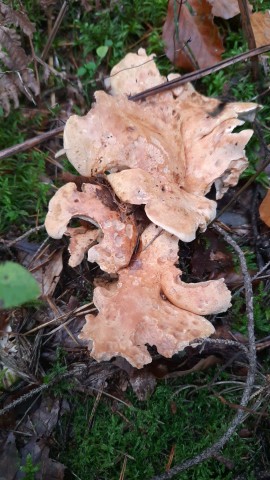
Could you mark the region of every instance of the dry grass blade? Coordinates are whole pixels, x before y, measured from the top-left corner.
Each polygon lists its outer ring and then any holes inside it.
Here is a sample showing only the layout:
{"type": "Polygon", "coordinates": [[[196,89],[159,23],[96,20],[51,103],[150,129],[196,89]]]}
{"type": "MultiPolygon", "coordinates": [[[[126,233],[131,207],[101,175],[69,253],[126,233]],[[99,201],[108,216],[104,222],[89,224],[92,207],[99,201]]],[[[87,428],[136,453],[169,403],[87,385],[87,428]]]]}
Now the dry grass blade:
{"type": "Polygon", "coordinates": [[[91,412],[88,423],[88,428],[90,429],[92,427],[94,416],[96,412],[98,406],[103,393],[102,389],[101,391],[99,391],[97,395],[91,412]]]}
{"type": "Polygon", "coordinates": [[[119,480],[124,480],[125,473],[126,469],[127,461],[127,456],[125,455],[121,471],[119,478],[119,480]]]}
{"type": "Polygon", "coordinates": [[[51,31],[48,39],[44,49],[41,55],[41,60],[45,60],[47,57],[52,43],[59,29],[66,12],[68,7],[68,2],[64,1],[53,27],[51,31]]]}

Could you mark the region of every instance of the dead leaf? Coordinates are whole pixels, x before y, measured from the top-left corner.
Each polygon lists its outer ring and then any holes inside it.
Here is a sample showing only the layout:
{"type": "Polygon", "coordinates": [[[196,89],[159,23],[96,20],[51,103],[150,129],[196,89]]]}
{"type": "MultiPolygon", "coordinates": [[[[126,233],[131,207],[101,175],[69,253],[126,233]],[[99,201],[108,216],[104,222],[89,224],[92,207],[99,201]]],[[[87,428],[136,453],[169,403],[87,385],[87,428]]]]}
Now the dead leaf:
{"type": "Polygon", "coordinates": [[[177,2],[178,7],[176,17],[174,10],[175,0],[170,0],[166,20],[163,29],[163,38],[166,47],[165,50],[167,57],[171,60],[174,65],[190,70],[212,66],[221,61],[221,55],[224,51],[223,43],[218,30],[213,21],[212,7],[207,0],[189,0],[189,2],[177,2]],[[175,33],[176,20],[178,25],[177,31],[175,33]]]}
{"type": "Polygon", "coordinates": [[[55,399],[48,397],[44,397],[39,407],[31,415],[24,425],[25,430],[26,430],[33,434],[34,433],[38,437],[49,437],[53,431],[57,423],[59,417],[60,403],[59,399],[55,399]]]}
{"type": "Polygon", "coordinates": [[[268,9],[267,11],[263,12],[256,12],[250,15],[250,18],[257,48],[266,45],[270,43],[270,13],[268,9]]]}
{"type": "Polygon", "coordinates": [[[188,375],[191,373],[201,371],[207,370],[209,368],[218,364],[222,363],[221,359],[215,355],[209,355],[209,356],[205,358],[201,358],[192,368],[185,370],[177,370],[162,377],[166,379],[180,377],[188,375]]]}
{"type": "Polygon", "coordinates": [[[259,208],[259,212],[261,220],[268,226],[270,227],[270,190],[268,190],[266,195],[259,208]]]}
{"type": "Polygon", "coordinates": [[[30,271],[38,282],[41,287],[42,296],[52,296],[58,283],[63,267],[63,262],[62,258],[63,254],[63,249],[59,249],[50,254],[45,253],[41,256],[39,260],[35,262],[35,266],[30,269],[30,271]]]}
{"type": "MultiPolygon", "coordinates": [[[[22,464],[25,464],[27,455],[30,454],[31,456],[33,465],[39,466],[39,471],[35,475],[35,480],[43,480],[47,479],[54,480],[63,480],[64,476],[65,466],[61,463],[50,458],[49,457],[49,448],[46,444],[48,439],[33,437],[25,446],[21,451],[22,455],[22,464]]],[[[25,478],[25,473],[18,470],[15,480],[20,480],[25,478]]]]}
{"type": "Polygon", "coordinates": [[[235,16],[240,13],[238,2],[238,0],[208,0],[208,2],[212,7],[212,12],[213,16],[220,17],[220,18],[229,19],[235,16]]]}
{"type": "Polygon", "coordinates": [[[0,465],[0,480],[14,480],[15,476],[20,464],[20,460],[17,448],[15,442],[15,437],[13,433],[10,433],[5,443],[1,448],[0,465]]]}

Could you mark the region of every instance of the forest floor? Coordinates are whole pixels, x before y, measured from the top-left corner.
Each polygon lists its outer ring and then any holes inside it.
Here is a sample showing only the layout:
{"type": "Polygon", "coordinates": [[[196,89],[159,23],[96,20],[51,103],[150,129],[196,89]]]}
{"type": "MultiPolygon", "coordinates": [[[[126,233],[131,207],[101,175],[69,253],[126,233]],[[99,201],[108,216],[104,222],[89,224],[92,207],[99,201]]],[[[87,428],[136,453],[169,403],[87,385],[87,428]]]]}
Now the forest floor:
{"type": "MultiPolygon", "coordinates": [[[[0,262],[11,261],[26,267],[37,279],[43,294],[39,299],[23,303],[15,300],[28,289],[24,278],[9,290],[14,307],[0,310],[0,477],[6,479],[148,480],[152,479],[243,480],[270,479],[270,369],[269,353],[270,343],[270,228],[261,219],[259,208],[269,187],[270,139],[269,59],[266,53],[258,67],[259,76],[255,81],[251,61],[242,61],[197,80],[193,84],[199,93],[220,99],[221,105],[234,101],[256,101],[262,106],[254,122],[244,124],[255,131],[246,149],[249,164],[236,187],[231,188],[218,203],[218,223],[239,246],[247,264],[246,277],[236,251],[212,225],[189,243],[180,242],[182,279],[189,283],[223,278],[232,293],[232,307],[225,313],[209,317],[216,329],[214,338],[225,342],[214,342],[187,348],[170,359],[162,357],[155,348],[149,348],[153,362],[139,370],[120,358],[98,364],[78,337],[86,314],[96,311],[92,302],[95,277],[103,275],[100,269],[85,259],[75,268],[69,267],[68,239],[54,240],[49,238],[43,226],[50,199],[62,184],[75,179],[78,174],[65,156],[54,157],[63,147],[62,129],[71,114],[85,115],[92,105],[94,90],[104,89],[104,81],[113,66],[129,52],[145,48],[148,54],[155,53],[157,65],[164,76],[176,70],[182,74],[187,71],[176,67],[166,58],[162,30],[167,13],[167,0],[76,1],[66,2],[24,0],[23,7],[28,18],[35,26],[35,31],[28,36],[25,20],[22,27],[11,18],[9,26],[16,25],[22,47],[30,57],[35,51],[35,60],[31,64],[34,79],[26,80],[27,86],[16,94],[19,105],[15,110],[11,94],[0,85],[0,186],[1,190],[0,231],[0,262]],[[250,320],[244,291],[249,278],[253,288],[256,365],[247,403],[241,407],[241,400],[247,389],[251,370],[250,320]],[[213,445],[224,435],[240,411],[242,417],[237,429],[228,435],[226,446],[174,472],[174,467],[194,458],[213,445]],[[52,132],[46,140],[1,157],[1,151],[46,132],[52,132]],[[33,94],[37,85],[40,93],[33,94]]],[[[249,50],[241,24],[241,15],[228,20],[215,19],[224,47],[223,60],[249,50]]],[[[252,1],[254,11],[263,12],[269,7],[269,1],[252,1]]],[[[15,12],[22,8],[20,0],[11,2],[15,12]]],[[[5,3],[0,2],[0,28],[5,3]]]]}

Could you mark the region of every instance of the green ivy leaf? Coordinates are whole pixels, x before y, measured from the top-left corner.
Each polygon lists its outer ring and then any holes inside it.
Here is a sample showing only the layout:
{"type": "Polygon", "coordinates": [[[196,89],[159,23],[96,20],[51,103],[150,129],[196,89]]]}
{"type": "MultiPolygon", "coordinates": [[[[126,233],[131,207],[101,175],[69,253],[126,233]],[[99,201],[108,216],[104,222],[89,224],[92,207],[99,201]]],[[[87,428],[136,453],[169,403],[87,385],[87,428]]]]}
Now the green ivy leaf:
{"type": "Polygon", "coordinates": [[[99,58],[102,59],[106,56],[107,52],[108,52],[109,46],[103,45],[104,46],[99,46],[96,50],[96,52],[99,58]]]}
{"type": "Polygon", "coordinates": [[[26,269],[20,265],[9,261],[0,264],[0,308],[5,309],[15,307],[32,300],[36,299],[40,294],[40,289],[38,283],[26,269]]]}

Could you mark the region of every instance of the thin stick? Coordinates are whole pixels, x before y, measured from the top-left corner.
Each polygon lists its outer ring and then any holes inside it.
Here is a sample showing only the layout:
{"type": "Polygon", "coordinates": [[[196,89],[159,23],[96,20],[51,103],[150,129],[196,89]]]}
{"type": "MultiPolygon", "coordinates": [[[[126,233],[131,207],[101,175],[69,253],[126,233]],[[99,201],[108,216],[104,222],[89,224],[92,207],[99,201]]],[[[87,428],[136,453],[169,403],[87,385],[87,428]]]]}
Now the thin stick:
{"type": "MultiPolygon", "coordinates": [[[[250,18],[248,1],[246,0],[238,0],[239,9],[240,9],[241,18],[242,26],[244,33],[245,37],[246,37],[249,49],[251,50],[256,48],[256,43],[253,30],[252,27],[250,18]]],[[[252,76],[254,81],[257,81],[259,77],[259,66],[258,57],[254,57],[251,59],[252,69],[252,76]]]]}
{"type": "MultiPolygon", "coordinates": [[[[237,199],[248,187],[248,186],[252,184],[259,175],[261,173],[265,170],[265,169],[270,163],[270,156],[268,153],[267,158],[267,159],[264,163],[248,180],[233,197],[219,212],[216,217],[216,219],[220,218],[220,217],[237,199]]],[[[208,225],[211,225],[212,221],[211,223],[208,225]]]]}
{"type": "Polygon", "coordinates": [[[235,64],[266,52],[270,50],[270,44],[257,48],[223,61],[211,67],[204,68],[187,74],[180,77],[148,89],[142,92],[135,95],[129,97],[130,100],[137,101],[145,98],[151,95],[153,95],[175,88],[188,82],[191,82],[197,80],[217,71],[235,64]]]}
{"type": "MultiPolygon", "coordinates": [[[[213,226],[224,238],[227,243],[232,246],[239,258],[245,286],[246,309],[248,320],[248,356],[249,366],[243,394],[239,406],[242,407],[246,407],[250,399],[255,380],[256,366],[256,349],[254,329],[253,298],[252,285],[245,258],[245,256],[241,249],[233,239],[221,228],[217,225],[213,226]]],[[[211,446],[195,457],[180,464],[173,467],[170,471],[154,477],[151,480],[167,480],[172,478],[173,476],[205,461],[216,455],[230,439],[233,434],[244,419],[245,413],[243,409],[239,407],[239,410],[233,419],[224,435],[211,446]]]]}
{"type": "Polygon", "coordinates": [[[63,125],[35,137],[27,140],[21,143],[11,147],[5,149],[1,151],[0,152],[0,160],[28,150],[41,143],[63,132],[64,128],[64,125],[63,125]]]}
{"type": "Polygon", "coordinates": [[[46,60],[49,51],[52,43],[58,31],[64,17],[67,9],[68,7],[68,2],[66,1],[65,0],[60,10],[56,20],[52,29],[44,49],[41,55],[41,60],[46,60]]]}
{"type": "Polygon", "coordinates": [[[30,399],[31,398],[35,395],[40,393],[49,388],[54,384],[65,378],[67,378],[71,376],[74,376],[81,373],[80,370],[85,370],[86,366],[80,365],[80,367],[78,368],[74,368],[68,372],[62,373],[64,374],[59,375],[50,382],[46,384],[44,384],[32,390],[28,393],[23,395],[12,402],[0,410],[0,416],[4,415],[6,413],[11,410],[25,401],[30,399]]]}
{"type": "Polygon", "coordinates": [[[45,228],[45,226],[43,223],[42,225],[35,227],[32,228],[20,236],[13,240],[7,243],[6,246],[8,248],[12,246],[18,242],[26,238],[33,233],[36,233],[41,230],[45,228]]]}
{"type": "MultiPolygon", "coordinates": [[[[257,279],[262,279],[266,277],[260,277],[261,274],[269,267],[270,267],[270,261],[266,263],[263,268],[256,273],[251,279],[252,282],[256,280],[257,279]]],[[[237,295],[243,291],[244,287],[242,285],[233,295],[233,297],[237,295]]]]}

